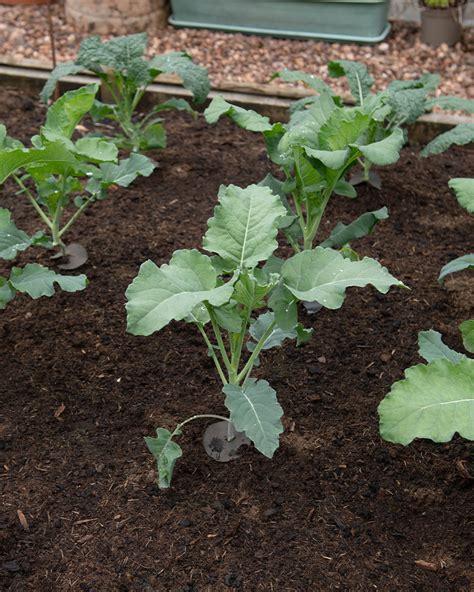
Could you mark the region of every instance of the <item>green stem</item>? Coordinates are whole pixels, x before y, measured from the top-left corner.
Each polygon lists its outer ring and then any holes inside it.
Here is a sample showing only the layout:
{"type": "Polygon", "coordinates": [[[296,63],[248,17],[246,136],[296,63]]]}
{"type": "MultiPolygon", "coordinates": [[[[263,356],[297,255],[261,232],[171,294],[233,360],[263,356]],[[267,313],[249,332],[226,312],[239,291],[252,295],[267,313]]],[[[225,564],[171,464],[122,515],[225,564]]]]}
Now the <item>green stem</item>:
{"type": "Polygon", "coordinates": [[[223,361],[225,365],[230,377],[233,375],[233,368],[228,356],[227,351],[224,344],[219,326],[217,322],[213,311],[211,307],[208,303],[204,303],[207,309],[210,317],[211,323],[223,361]]]}
{"type": "Polygon", "coordinates": [[[218,359],[215,354],[214,347],[210,341],[201,323],[194,321],[199,330],[207,346],[215,365],[221,380],[224,385],[228,384],[228,382],[218,359]]]}
{"type": "Polygon", "coordinates": [[[247,307],[245,317],[242,321],[241,328],[237,344],[235,350],[232,348],[231,364],[234,372],[234,376],[236,376],[239,368],[243,345],[245,338],[247,330],[248,325],[250,321],[252,311],[251,307],[247,307]]]}
{"type": "Polygon", "coordinates": [[[254,350],[248,360],[241,372],[238,375],[236,380],[238,385],[242,379],[244,385],[249,375],[253,368],[254,362],[257,357],[262,349],[266,341],[271,334],[275,326],[275,320],[269,326],[256,345],[254,350]]]}
{"type": "Polygon", "coordinates": [[[21,187],[22,190],[26,195],[31,204],[35,209],[45,224],[51,229],[52,227],[52,222],[47,216],[41,208],[27,187],[23,183],[17,175],[13,175],[13,178],[17,184],[21,187]]]}
{"type": "Polygon", "coordinates": [[[87,198],[87,199],[80,207],[63,227],[59,232],[58,236],[61,237],[71,227],[80,215],[81,215],[88,205],[94,201],[90,198],[87,198]]]}

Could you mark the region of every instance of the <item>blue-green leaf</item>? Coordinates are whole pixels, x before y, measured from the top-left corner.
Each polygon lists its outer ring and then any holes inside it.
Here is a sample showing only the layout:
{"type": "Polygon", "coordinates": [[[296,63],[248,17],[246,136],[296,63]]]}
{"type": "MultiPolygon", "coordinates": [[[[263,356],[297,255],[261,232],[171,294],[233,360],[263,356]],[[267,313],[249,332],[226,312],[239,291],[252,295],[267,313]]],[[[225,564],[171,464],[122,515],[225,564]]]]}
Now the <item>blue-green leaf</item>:
{"type": "Polygon", "coordinates": [[[271,459],[279,444],[279,436],[283,431],[281,420],[283,411],[276,398],[276,391],[272,389],[267,381],[250,378],[243,387],[233,384],[227,384],[222,388],[226,396],[225,403],[230,412],[230,418],[237,431],[244,432],[260,452],[271,459]]]}
{"type": "MultiPolygon", "coordinates": [[[[148,448],[155,458],[157,463],[158,475],[158,484],[161,489],[170,488],[174,467],[176,462],[182,455],[182,450],[180,446],[172,440],[172,433],[166,429],[159,427],[156,431],[156,437],[145,437],[145,441],[148,448]]],[[[173,435],[178,435],[182,433],[178,430],[173,435]]]]}
{"type": "Polygon", "coordinates": [[[467,356],[457,352],[446,346],[442,340],[442,336],[439,332],[432,330],[419,332],[418,337],[419,353],[428,363],[440,359],[447,359],[456,364],[467,356]]]}
{"type": "Polygon", "coordinates": [[[442,283],[445,277],[450,274],[468,269],[474,268],[474,253],[461,256],[451,261],[442,267],[438,279],[439,282],[442,283]]]}

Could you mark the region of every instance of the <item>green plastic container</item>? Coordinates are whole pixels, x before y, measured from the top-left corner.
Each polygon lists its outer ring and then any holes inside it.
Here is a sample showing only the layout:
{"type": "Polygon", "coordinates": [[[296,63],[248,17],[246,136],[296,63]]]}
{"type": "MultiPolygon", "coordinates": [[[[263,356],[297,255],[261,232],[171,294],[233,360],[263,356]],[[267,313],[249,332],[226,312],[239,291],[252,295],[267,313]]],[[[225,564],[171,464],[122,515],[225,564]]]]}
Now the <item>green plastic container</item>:
{"type": "Polygon", "coordinates": [[[171,0],[172,12],[170,23],[179,27],[194,27],[283,37],[312,38],[334,41],[366,43],[375,43],[384,39],[390,28],[387,19],[389,4],[388,0],[171,0]]]}

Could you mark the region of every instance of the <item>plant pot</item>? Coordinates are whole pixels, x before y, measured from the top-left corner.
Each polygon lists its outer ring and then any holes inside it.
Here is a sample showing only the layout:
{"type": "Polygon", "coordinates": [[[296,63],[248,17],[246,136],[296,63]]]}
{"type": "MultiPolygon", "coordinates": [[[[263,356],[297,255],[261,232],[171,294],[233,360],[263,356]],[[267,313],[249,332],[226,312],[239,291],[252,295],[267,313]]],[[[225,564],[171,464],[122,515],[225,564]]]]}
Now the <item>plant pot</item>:
{"type": "Polygon", "coordinates": [[[254,34],[260,34],[284,37],[308,38],[365,43],[374,43],[382,40],[387,34],[390,28],[387,21],[388,0],[218,0],[171,0],[172,14],[169,22],[176,26],[205,28],[254,34]]]}
{"type": "Polygon", "coordinates": [[[424,8],[421,13],[421,41],[426,44],[436,47],[444,43],[448,45],[453,45],[461,40],[462,26],[459,17],[459,13],[457,8],[436,9],[430,8],[424,8]]]}

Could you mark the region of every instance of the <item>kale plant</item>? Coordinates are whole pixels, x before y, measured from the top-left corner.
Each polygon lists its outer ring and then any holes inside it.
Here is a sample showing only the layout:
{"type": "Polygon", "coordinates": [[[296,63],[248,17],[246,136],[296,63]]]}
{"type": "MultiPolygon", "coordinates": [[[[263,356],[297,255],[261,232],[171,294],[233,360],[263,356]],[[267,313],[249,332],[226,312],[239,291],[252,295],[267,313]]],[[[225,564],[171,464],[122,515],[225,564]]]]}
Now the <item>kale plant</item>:
{"type": "MultiPolygon", "coordinates": [[[[394,129],[403,128],[414,123],[424,114],[437,107],[447,110],[462,111],[474,114],[474,101],[454,96],[433,96],[442,79],[436,74],[425,74],[414,80],[396,80],[390,83],[385,90],[375,93],[371,91],[374,82],[365,65],[355,61],[339,60],[328,63],[328,71],[331,77],[346,77],[354,103],[370,115],[373,121],[368,137],[370,143],[379,140],[394,129]]],[[[290,107],[290,114],[292,118],[301,111],[310,107],[323,94],[332,97],[336,103],[341,104],[341,98],[334,95],[332,89],[321,80],[304,72],[284,70],[275,75],[288,82],[302,81],[318,94],[297,101],[290,107]]],[[[362,155],[359,159],[361,170],[351,178],[351,183],[368,182],[378,188],[382,187],[379,175],[372,170],[373,163],[367,155],[362,155]]]]}
{"type": "MultiPolygon", "coordinates": [[[[31,138],[31,148],[26,148],[19,142],[8,137],[4,126],[0,126],[0,185],[10,176],[20,187],[19,194],[24,195],[47,228],[51,246],[58,249],[58,255],[69,255],[63,238],[75,222],[90,205],[107,197],[107,190],[112,184],[126,187],[139,175],[149,176],[155,167],[146,156],[134,154],[128,159],[117,162],[118,149],[114,144],[102,138],[86,137],[73,141],[72,136],[77,124],[92,107],[99,85],[93,84],[66,93],[48,109],[45,123],[39,134],[31,138]],[[72,200],[75,208],[72,212],[69,206],[72,200]]],[[[71,261],[69,269],[75,265],[71,261]]]]}
{"type": "Polygon", "coordinates": [[[193,324],[201,335],[219,376],[229,416],[206,414],[189,417],[170,430],[164,427],[158,428],[155,438],[146,438],[147,446],[157,460],[160,488],[169,487],[175,462],[182,454],[181,447],[175,441],[186,424],[200,418],[217,418],[229,423],[228,441],[243,432],[261,453],[271,458],[279,445],[279,436],[283,430],[281,419],[283,412],[274,390],[267,381],[253,377],[254,369],[263,351],[281,345],[285,339],[296,339],[299,344],[308,339],[311,333],[298,322],[298,300],[317,301],[330,310],[342,307],[347,287],[373,285],[379,292],[386,293],[390,287],[403,285],[375,260],[368,258],[358,261],[352,261],[331,248],[319,247],[296,254],[284,262],[271,258],[277,246],[277,231],[288,212],[279,199],[268,187],[252,185],[244,189],[231,185],[220,189],[219,200],[203,240],[203,248],[214,255],[208,256],[195,249],[176,251],[168,264],[159,267],[149,260],[141,265],[139,273],[127,289],[128,331],[135,335],[147,336],[162,329],[173,320],[193,324]]]}
{"type": "MultiPolygon", "coordinates": [[[[243,129],[263,133],[270,160],[280,167],[284,180],[280,181],[269,175],[262,182],[278,194],[287,211],[287,216],[284,222],[286,238],[296,252],[313,248],[328,202],[333,194],[351,198],[356,196],[355,188],[346,180],[346,175],[362,157],[381,166],[392,164],[398,160],[405,136],[399,127],[374,136],[373,130],[378,126],[378,120],[362,106],[350,107],[341,105],[339,100],[328,91],[314,98],[309,105],[293,114],[288,124],[279,123],[271,124],[268,118],[251,111],[229,104],[221,96],[214,99],[204,113],[208,123],[215,123],[221,116],[226,115],[243,129]]],[[[323,245],[334,247],[344,246],[349,240],[363,236],[369,232],[378,220],[387,217],[386,208],[369,213],[346,227],[339,225],[323,245]]]]}
{"type": "MultiPolygon", "coordinates": [[[[24,268],[12,267],[8,278],[0,276],[0,309],[4,309],[8,303],[12,300],[18,292],[27,294],[34,299],[44,296],[52,296],[55,291],[55,283],[64,291],[71,292],[82,290],[87,286],[87,279],[85,275],[73,276],[67,276],[58,274],[44,266],[36,263],[28,263],[24,268]]],[[[20,251],[24,251],[31,246],[43,246],[44,236],[40,231],[32,236],[17,228],[11,218],[10,212],[6,209],[0,207],[0,259],[7,260],[13,260],[20,251]]]]}
{"type": "Polygon", "coordinates": [[[58,81],[65,76],[88,70],[97,75],[112,98],[112,104],[95,101],[91,114],[96,121],[107,119],[117,122],[123,132],[111,139],[120,147],[135,152],[166,147],[166,135],[160,115],[166,109],[176,109],[195,113],[186,100],[171,98],[157,105],[144,116],[138,116],[136,111],[148,87],[156,77],[163,73],[175,73],[183,80],[183,86],[191,92],[196,103],[202,103],[206,98],[210,88],[206,69],[194,63],[188,54],[181,52],[172,52],[156,56],[149,61],[143,58],[147,43],[147,33],[141,33],[115,38],[103,43],[98,36],[86,38],[82,41],[76,61],[60,64],[54,69],[41,94],[42,100],[46,102],[51,96],[58,81]]]}

